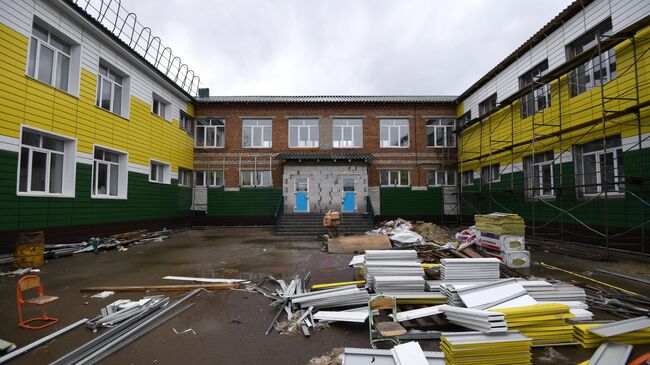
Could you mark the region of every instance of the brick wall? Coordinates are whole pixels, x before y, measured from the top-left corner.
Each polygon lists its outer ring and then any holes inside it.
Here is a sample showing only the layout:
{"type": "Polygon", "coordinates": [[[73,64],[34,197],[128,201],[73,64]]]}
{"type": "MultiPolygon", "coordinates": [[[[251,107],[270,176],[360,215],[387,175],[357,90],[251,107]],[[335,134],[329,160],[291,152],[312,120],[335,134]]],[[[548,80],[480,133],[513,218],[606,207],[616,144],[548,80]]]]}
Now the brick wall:
{"type": "Polygon", "coordinates": [[[243,103],[201,103],[196,106],[195,114],[197,118],[225,118],[225,148],[195,148],[194,170],[226,168],[224,172],[226,187],[239,187],[239,168],[246,169],[268,169],[270,156],[271,160],[273,184],[277,187],[282,187],[282,162],[274,158],[277,153],[318,151],[335,152],[369,152],[375,154],[375,159],[368,165],[368,186],[379,186],[379,169],[411,169],[411,186],[425,186],[427,177],[426,170],[439,169],[443,163],[456,163],[456,148],[428,148],[426,138],[426,121],[427,117],[455,116],[456,106],[452,103],[243,103]],[[331,120],[335,117],[357,117],[363,119],[363,148],[332,148],[332,127],[331,120]],[[319,144],[320,148],[288,148],[288,120],[293,118],[318,118],[320,122],[319,144]],[[385,117],[401,117],[409,119],[409,148],[380,148],[379,120],[385,117]],[[262,118],[272,119],[272,148],[242,148],[242,120],[248,118],[262,118]]]}

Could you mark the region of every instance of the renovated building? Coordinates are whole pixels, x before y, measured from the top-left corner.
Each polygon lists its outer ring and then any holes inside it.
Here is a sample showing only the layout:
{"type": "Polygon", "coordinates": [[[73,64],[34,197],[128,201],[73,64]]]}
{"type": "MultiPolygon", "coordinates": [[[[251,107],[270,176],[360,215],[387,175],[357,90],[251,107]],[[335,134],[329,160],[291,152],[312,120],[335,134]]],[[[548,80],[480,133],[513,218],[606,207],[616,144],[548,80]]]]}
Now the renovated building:
{"type": "Polygon", "coordinates": [[[576,241],[647,253],[650,248],[650,179],[649,68],[650,4],[646,1],[577,0],[459,96],[211,96],[208,89],[199,89],[199,77],[117,2],[96,2],[89,0],[0,0],[0,251],[10,251],[19,232],[44,229],[48,242],[74,241],[132,229],[197,224],[253,225],[277,223],[282,216],[317,216],[331,209],[368,219],[405,218],[439,222],[472,223],[474,214],[496,211],[515,212],[525,217],[530,234],[548,239],[576,241]]]}

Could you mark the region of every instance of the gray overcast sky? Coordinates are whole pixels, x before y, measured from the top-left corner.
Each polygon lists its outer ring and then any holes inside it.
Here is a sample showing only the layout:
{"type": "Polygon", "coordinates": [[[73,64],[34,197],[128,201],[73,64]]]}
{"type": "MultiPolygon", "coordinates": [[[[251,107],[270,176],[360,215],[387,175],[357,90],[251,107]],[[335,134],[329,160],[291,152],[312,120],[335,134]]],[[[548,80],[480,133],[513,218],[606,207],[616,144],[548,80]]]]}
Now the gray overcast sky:
{"type": "Polygon", "coordinates": [[[520,45],[569,4],[571,0],[460,0],[456,1],[424,0],[271,0],[264,1],[246,0],[166,0],[162,1],[122,0],[123,7],[136,13],[141,23],[152,28],[153,32],[201,77],[202,87],[209,87],[212,95],[354,95],[459,94],[520,45]]]}

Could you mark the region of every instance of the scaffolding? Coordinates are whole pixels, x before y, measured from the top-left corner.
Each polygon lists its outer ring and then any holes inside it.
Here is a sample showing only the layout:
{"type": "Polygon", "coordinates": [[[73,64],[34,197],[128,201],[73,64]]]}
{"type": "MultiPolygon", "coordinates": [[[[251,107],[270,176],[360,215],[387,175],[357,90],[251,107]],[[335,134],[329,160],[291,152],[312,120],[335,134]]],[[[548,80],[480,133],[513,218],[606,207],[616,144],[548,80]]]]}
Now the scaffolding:
{"type": "Polygon", "coordinates": [[[637,35],[650,24],[650,17],[646,17],[614,34],[596,36],[596,44],[563,64],[533,79],[531,83],[501,101],[493,110],[472,120],[458,129],[459,175],[465,171],[468,164],[479,167],[482,178],[477,190],[469,188],[459,179],[459,207],[461,216],[497,211],[515,213],[528,209],[531,219],[527,220],[527,230],[533,237],[555,241],[586,241],[604,246],[608,255],[611,250],[633,251],[648,254],[650,250],[648,210],[650,206],[646,181],[650,181],[650,156],[643,153],[643,147],[650,136],[643,137],[643,128],[650,124],[641,117],[642,109],[650,106],[650,100],[642,100],[641,91],[649,86],[647,65],[649,48],[646,37],[637,35]],[[582,151],[575,147],[594,140],[599,127],[603,153],[595,157],[596,172],[592,174],[576,167],[569,177],[564,170],[564,162],[577,161],[566,158],[582,151]],[[501,161],[508,159],[509,163],[500,167],[499,176],[505,172],[511,172],[509,188],[493,188],[492,178],[484,182],[482,169],[496,157],[501,161]],[[610,225],[611,204],[638,209],[638,224],[615,228],[610,225]],[[628,40],[627,47],[631,48],[631,63],[619,69],[614,78],[608,65],[617,55],[608,51],[628,40]],[[636,128],[636,142],[613,147],[608,144],[613,126],[636,128]],[[576,108],[562,91],[571,92],[572,87],[591,90],[591,97],[586,108],[576,108]],[[515,124],[515,112],[532,92],[534,106],[528,126],[515,124]],[[550,163],[550,185],[544,185],[542,168],[536,169],[534,163],[536,155],[553,150],[553,157],[550,163]],[[623,152],[638,150],[638,174],[633,171],[623,171],[623,152]],[[595,203],[602,211],[602,220],[580,218],[574,212],[595,203]],[[536,105],[544,95],[535,94],[540,90],[548,90],[549,102],[557,103],[557,112],[536,111],[536,105]],[[579,67],[583,67],[583,71],[598,76],[583,82],[571,74],[579,67]],[[469,150],[461,143],[474,137],[477,132],[479,137],[478,150],[469,150]],[[515,170],[524,174],[523,189],[517,190],[514,177],[515,170]],[[577,124],[570,121],[587,113],[592,113],[593,118],[577,124]],[[615,86],[608,86],[608,81],[629,77],[633,82],[617,82],[615,86]],[[509,137],[500,137],[496,132],[505,128],[510,123],[509,137]],[[551,192],[550,197],[544,198],[539,190],[548,188],[551,192]],[[590,174],[597,178],[596,182],[587,183],[590,174]],[[524,196],[520,201],[514,198],[520,191],[524,196]],[[533,162],[530,169],[526,167],[526,159],[533,162]],[[531,137],[517,139],[516,133],[531,137]],[[640,42],[645,42],[641,50],[637,47],[640,42]],[[596,189],[594,194],[583,193],[596,189]],[[521,167],[515,162],[522,160],[521,167]],[[481,199],[477,205],[475,197],[481,199]],[[646,81],[640,82],[641,75],[646,81]],[[569,224],[574,229],[567,230],[569,224]]]}

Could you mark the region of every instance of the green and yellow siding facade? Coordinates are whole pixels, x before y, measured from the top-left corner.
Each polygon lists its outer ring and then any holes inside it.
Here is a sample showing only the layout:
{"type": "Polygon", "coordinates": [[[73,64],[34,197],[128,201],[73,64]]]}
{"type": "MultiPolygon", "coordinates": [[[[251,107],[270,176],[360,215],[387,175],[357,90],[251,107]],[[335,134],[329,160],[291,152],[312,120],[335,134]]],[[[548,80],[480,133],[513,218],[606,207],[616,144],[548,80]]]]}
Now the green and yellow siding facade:
{"type": "MultiPolygon", "coordinates": [[[[464,129],[459,136],[459,172],[470,171],[474,173],[473,184],[461,186],[460,200],[463,217],[470,221],[474,214],[497,211],[518,213],[526,220],[529,232],[549,238],[584,242],[629,250],[650,252],[650,227],[647,223],[650,216],[650,107],[641,107],[638,115],[631,113],[602,122],[604,95],[606,116],[648,102],[650,98],[650,26],[635,34],[635,48],[630,38],[615,46],[617,76],[602,87],[596,87],[574,96],[570,95],[567,74],[551,82],[551,106],[526,118],[521,119],[521,100],[516,101],[464,129]],[[625,190],[624,194],[603,196],[593,199],[581,196],[578,190],[573,146],[604,138],[606,136],[620,136],[622,142],[625,190]],[[548,199],[535,199],[528,197],[524,188],[524,157],[551,150],[555,158],[553,166],[553,181],[555,196],[548,199]],[[499,181],[481,184],[480,168],[496,163],[500,165],[501,174],[499,181]]],[[[458,106],[458,117],[469,110],[467,99],[458,106]]]]}
{"type": "MultiPolygon", "coordinates": [[[[144,100],[131,92],[128,118],[121,117],[96,106],[97,69],[90,69],[83,61],[76,70],[71,66],[71,72],[80,72],[78,93],[69,93],[26,76],[27,61],[30,38],[4,15],[0,24],[0,122],[0,236],[0,245],[5,252],[14,239],[16,232],[30,230],[45,230],[48,241],[68,241],[106,232],[110,226],[113,233],[116,227],[128,228],[131,222],[146,222],[168,224],[187,218],[190,214],[191,188],[178,186],[176,179],[179,167],[191,169],[193,164],[193,139],[179,128],[177,111],[167,120],[152,113],[151,100],[144,100]],[[70,197],[36,196],[22,196],[17,193],[17,182],[21,129],[29,128],[76,140],[74,194],[70,197]],[[128,153],[128,191],[124,199],[104,199],[91,197],[93,149],[99,146],[128,153]],[[171,165],[171,184],[149,182],[149,159],[166,162],[171,165]]],[[[194,109],[189,99],[169,85],[157,83],[155,76],[148,76],[145,66],[130,64],[130,90],[137,90],[154,84],[156,91],[165,90],[174,105],[192,115],[194,109]]],[[[90,52],[88,44],[95,34],[81,27],[74,30],[83,35],[80,43],[82,58],[97,56],[113,59],[128,59],[126,50],[115,44],[104,45],[100,51],[90,52]]],[[[38,2],[34,7],[59,19],[66,17],[53,6],[38,2]]],[[[67,19],[67,24],[75,24],[75,19],[67,19]]],[[[27,21],[36,15],[28,14],[27,21]]]]}

